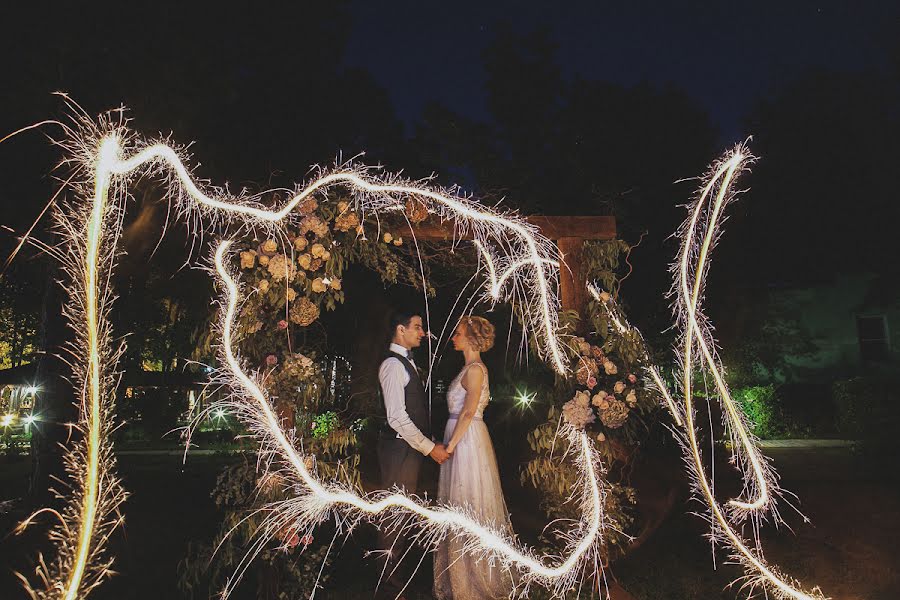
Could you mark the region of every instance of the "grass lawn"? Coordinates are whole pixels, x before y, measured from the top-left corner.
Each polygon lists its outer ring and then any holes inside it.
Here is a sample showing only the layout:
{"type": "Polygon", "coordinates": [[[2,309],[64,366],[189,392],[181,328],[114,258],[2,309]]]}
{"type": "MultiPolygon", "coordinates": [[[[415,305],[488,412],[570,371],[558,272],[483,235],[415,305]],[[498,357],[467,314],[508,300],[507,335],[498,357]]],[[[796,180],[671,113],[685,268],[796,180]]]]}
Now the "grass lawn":
{"type": "MultiPolygon", "coordinates": [[[[895,476],[887,477],[878,466],[863,467],[861,459],[848,448],[788,449],[767,449],[782,476],[783,486],[799,495],[802,510],[813,522],[808,525],[786,505],[781,509],[793,533],[786,529],[764,533],[767,558],[806,584],[818,583],[829,598],[883,600],[900,598],[900,555],[895,548],[900,535],[900,497],[895,476]]],[[[217,529],[219,516],[209,493],[221,468],[242,457],[215,455],[190,457],[185,465],[178,456],[129,455],[120,457],[120,473],[131,496],[126,505],[126,525],[112,540],[117,575],[95,592],[92,599],[182,599],[176,585],[176,569],[190,541],[208,541],[217,529]]],[[[726,586],[742,573],[737,567],[723,563],[723,552],[715,552],[716,570],[702,520],[688,513],[702,507],[687,502],[679,507],[648,542],[612,569],[619,583],[637,599],[735,598],[744,596],[726,586]]],[[[375,538],[370,528],[363,527],[338,549],[332,578],[316,598],[369,598],[378,576],[378,565],[362,556],[375,538]]],[[[39,531],[19,537],[7,534],[22,515],[16,504],[7,504],[0,515],[0,599],[26,598],[11,571],[29,572],[41,543],[39,531]]],[[[507,491],[514,522],[527,541],[543,523],[533,509],[533,501],[519,490],[507,491]]],[[[27,458],[0,464],[0,502],[22,496],[28,471],[27,458]]],[[[410,588],[409,598],[429,598],[431,570],[428,558],[410,588]]],[[[235,600],[256,597],[250,588],[234,595],[235,600]]]]}

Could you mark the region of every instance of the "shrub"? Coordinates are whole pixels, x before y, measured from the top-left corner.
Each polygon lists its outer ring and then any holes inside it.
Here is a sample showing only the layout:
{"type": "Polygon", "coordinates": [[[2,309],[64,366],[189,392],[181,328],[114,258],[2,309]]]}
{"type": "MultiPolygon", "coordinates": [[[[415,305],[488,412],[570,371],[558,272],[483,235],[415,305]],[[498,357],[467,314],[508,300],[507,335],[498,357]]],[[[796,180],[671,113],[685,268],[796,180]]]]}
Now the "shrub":
{"type": "Polygon", "coordinates": [[[773,385],[742,387],[733,392],[733,397],[739,402],[744,413],[748,419],[752,432],[761,438],[767,439],[780,437],[787,433],[780,404],[773,385]]]}
{"type": "Polygon", "coordinates": [[[894,438],[900,431],[900,398],[896,388],[897,382],[873,377],[856,377],[851,379],[836,381],[831,388],[834,402],[837,428],[840,433],[847,438],[874,441],[894,438]]]}

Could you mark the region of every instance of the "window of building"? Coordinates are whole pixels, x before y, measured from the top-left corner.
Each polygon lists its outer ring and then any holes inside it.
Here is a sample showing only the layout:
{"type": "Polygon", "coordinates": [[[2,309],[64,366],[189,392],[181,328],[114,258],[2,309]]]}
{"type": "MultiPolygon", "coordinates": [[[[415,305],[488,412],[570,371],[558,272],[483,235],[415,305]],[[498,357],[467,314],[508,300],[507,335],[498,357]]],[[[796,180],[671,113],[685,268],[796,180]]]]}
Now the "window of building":
{"type": "Polygon", "coordinates": [[[860,349],[860,354],[863,361],[875,361],[886,360],[889,355],[889,343],[887,325],[887,321],[884,315],[875,315],[871,316],[857,316],[857,327],[860,349]]]}

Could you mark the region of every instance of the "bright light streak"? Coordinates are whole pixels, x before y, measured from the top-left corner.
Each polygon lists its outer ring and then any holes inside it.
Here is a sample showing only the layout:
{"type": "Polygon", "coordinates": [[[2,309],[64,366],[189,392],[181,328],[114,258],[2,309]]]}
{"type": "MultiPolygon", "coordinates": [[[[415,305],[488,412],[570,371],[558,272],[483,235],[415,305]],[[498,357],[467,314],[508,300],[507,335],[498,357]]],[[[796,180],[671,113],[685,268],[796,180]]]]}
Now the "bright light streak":
{"type": "Polygon", "coordinates": [[[39,388],[36,386],[29,386],[25,388],[24,393],[27,395],[32,395],[36,394],[39,388]]]}
{"type": "Polygon", "coordinates": [[[24,424],[29,426],[34,424],[38,420],[37,416],[36,416],[32,414],[28,414],[23,420],[24,424]]]}
{"type": "Polygon", "coordinates": [[[98,509],[98,495],[100,462],[101,406],[101,354],[98,329],[99,316],[102,311],[98,297],[100,292],[98,284],[99,257],[104,227],[104,219],[111,180],[112,167],[117,162],[119,153],[119,141],[114,135],[101,140],[94,172],[95,192],[86,234],[87,244],[84,266],[85,297],[84,301],[87,341],[87,361],[86,370],[88,389],[88,401],[85,428],[85,435],[87,452],[79,536],[77,541],[75,562],[65,589],[64,600],[74,600],[79,597],[82,578],[86,568],[91,547],[98,509]]]}
{"type": "Polygon", "coordinates": [[[320,177],[276,211],[221,200],[208,196],[195,184],[191,175],[175,151],[165,144],[155,144],[142,150],[127,160],[117,161],[110,165],[110,173],[120,175],[128,174],[144,164],[163,163],[173,170],[184,192],[197,203],[218,212],[243,216],[265,223],[281,223],[307,197],[335,185],[347,185],[372,196],[372,209],[402,210],[404,205],[394,197],[407,196],[430,200],[429,211],[448,217],[473,230],[481,251],[486,253],[485,244],[488,238],[500,239],[511,245],[510,233],[524,246],[523,257],[512,259],[515,264],[522,261],[532,266],[531,275],[537,297],[534,308],[540,328],[535,330],[554,367],[561,375],[567,372],[565,353],[556,333],[558,322],[558,300],[551,288],[551,281],[558,276],[558,267],[547,273],[548,263],[556,264],[549,256],[549,242],[540,236],[536,229],[520,219],[508,217],[490,211],[467,199],[443,193],[409,183],[397,184],[375,180],[357,171],[334,172],[320,177]]]}
{"type": "MultiPolygon", "coordinates": [[[[498,300],[501,296],[501,292],[506,281],[519,269],[534,263],[533,259],[527,258],[518,260],[505,269],[502,274],[498,277],[494,259],[489,252],[487,252],[480,241],[475,240],[474,243],[485,260],[489,273],[490,280],[489,282],[490,292],[491,299],[498,300]]],[[[559,261],[544,258],[541,261],[557,269],[559,268],[559,261]]]]}
{"type": "Polygon", "coordinates": [[[0,419],[0,426],[7,427],[11,426],[14,420],[16,415],[11,413],[3,415],[0,419]]]}
{"type": "Polygon", "coordinates": [[[685,446],[695,483],[710,509],[713,521],[713,536],[728,543],[749,574],[744,585],[753,588],[760,585],[778,597],[806,600],[823,597],[818,590],[808,593],[801,591],[797,585],[765,563],[758,549],[755,553],[739,535],[714,496],[701,458],[694,420],[693,391],[694,347],[699,348],[708,371],[712,374],[726,411],[730,431],[738,440],[750,465],[750,474],[754,479],[758,496],[754,502],[729,502],[734,508],[745,510],[760,510],[772,501],[768,488],[775,485],[774,475],[767,476],[757,449],[746,430],[743,420],[733,404],[719,366],[710,349],[713,343],[698,309],[710,251],[717,234],[722,209],[733,196],[731,186],[736,175],[753,158],[738,147],[716,166],[702,190],[682,231],[684,236],[676,276],[677,306],[684,329],[682,354],[685,431],[685,446]],[[701,244],[696,241],[701,223],[705,223],[706,230],[701,244]],[[706,205],[712,195],[711,208],[706,205]]]}
{"type": "MultiPolygon", "coordinates": [[[[33,597],[50,598],[57,592],[66,600],[84,596],[108,574],[108,565],[99,562],[110,532],[119,522],[113,511],[125,497],[114,474],[110,440],[102,434],[111,426],[111,399],[108,392],[117,353],[109,351],[109,328],[104,318],[112,300],[108,284],[115,242],[119,238],[126,185],[137,169],[168,176],[169,189],[181,214],[189,219],[233,222],[274,231],[294,217],[291,211],[307,197],[336,185],[351,187],[361,211],[402,211],[407,197],[414,197],[426,203],[430,212],[471,232],[485,256],[488,243],[502,251],[511,247],[521,254],[501,257],[499,263],[511,265],[492,286],[491,293],[496,300],[514,271],[528,270],[507,293],[509,300],[516,296],[523,309],[524,326],[560,374],[568,370],[563,346],[557,336],[559,303],[553,287],[558,277],[558,264],[551,258],[556,255],[553,245],[520,218],[498,214],[464,198],[394,178],[375,180],[362,168],[321,175],[278,210],[268,210],[248,200],[224,195],[228,201],[203,193],[174,149],[162,143],[147,146],[126,159],[122,158],[126,141],[136,141],[123,126],[102,121],[99,128],[91,122],[84,131],[108,130],[93,142],[88,135],[70,140],[70,149],[92,172],[91,182],[75,186],[84,192],[84,215],[76,208],[60,214],[58,223],[69,237],[71,252],[66,256],[74,285],[83,292],[67,306],[67,315],[80,334],[81,363],[74,376],[84,384],[79,429],[83,434],[83,450],[72,453],[68,469],[80,487],[74,488],[70,508],[63,512],[63,525],[57,532],[61,545],[54,569],[40,571],[47,590],[27,589],[33,597]]],[[[375,514],[388,507],[400,507],[444,525],[443,531],[464,531],[478,538],[479,552],[501,552],[501,562],[529,571],[526,580],[552,578],[551,587],[567,585],[574,569],[599,541],[602,511],[598,502],[593,502],[595,519],[566,561],[557,567],[546,567],[532,557],[461,513],[423,508],[407,497],[373,505],[343,493],[339,501],[375,514]]],[[[584,460],[594,470],[593,454],[584,460]]],[[[599,483],[595,481],[595,496],[600,494],[599,483]]],[[[276,420],[266,424],[277,428],[276,420]]]]}

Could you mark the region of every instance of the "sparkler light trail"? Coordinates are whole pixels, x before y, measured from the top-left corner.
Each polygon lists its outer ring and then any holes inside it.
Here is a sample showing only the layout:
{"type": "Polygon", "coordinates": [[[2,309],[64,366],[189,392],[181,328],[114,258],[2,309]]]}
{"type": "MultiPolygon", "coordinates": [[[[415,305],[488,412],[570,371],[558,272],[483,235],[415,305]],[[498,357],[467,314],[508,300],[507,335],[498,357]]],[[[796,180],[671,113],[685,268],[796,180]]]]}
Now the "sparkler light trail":
{"type": "MultiPolygon", "coordinates": [[[[225,224],[274,236],[300,218],[293,210],[306,198],[334,187],[349,191],[355,211],[380,213],[403,211],[408,198],[422,202],[430,213],[471,234],[489,270],[486,298],[519,303],[525,331],[534,337],[543,356],[561,375],[567,372],[566,346],[558,337],[558,250],[534,228],[514,215],[497,213],[455,193],[390,176],[374,177],[366,168],[342,165],[332,172],[321,172],[279,209],[268,209],[250,199],[196,183],[181,154],[166,143],[145,144],[127,129],[120,111],[95,122],[84,116],[79,131],[62,144],[71,153],[64,162],[91,175],[72,184],[77,201],[63,204],[56,213],[56,225],[67,241],[62,256],[71,285],[71,299],[64,311],[78,338],[73,346],[73,383],[80,394],[79,441],[66,458],[72,490],[51,536],[58,549],[53,564],[41,562],[37,574],[44,584],[39,590],[24,583],[33,600],[84,599],[109,574],[112,561],[105,552],[106,541],[123,519],[118,509],[126,495],[115,475],[115,459],[110,441],[116,366],[122,349],[113,349],[107,315],[113,299],[110,282],[131,180],[144,176],[163,177],[178,217],[201,230],[216,232],[225,224]]],[[[351,527],[360,519],[372,520],[382,527],[407,528],[426,544],[436,544],[450,535],[465,539],[467,551],[519,575],[516,593],[527,595],[530,584],[538,584],[561,596],[577,584],[585,570],[601,568],[600,551],[603,539],[605,486],[599,456],[586,433],[564,425],[560,434],[570,442],[582,485],[575,493],[582,509],[581,519],[563,535],[567,542],[563,557],[539,557],[505,533],[460,507],[423,505],[418,499],[394,491],[363,497],[346,484],[319,481],[313,470],[314,458],[298,451],[294,433],[283,430],[258,375],[245,373],[233,348],[233,326],[241,288],[225,264],[230,241],[219,243],[214,256],[215,275],[226,290],[220,326],[223,369],[215,375],[228,384],[233,396],[223,404],[249,427],[260,443],[259,456],[267,475],[282,474],[294,496],[272,507],[255,546],[256,550],[286,529],[300,531],[333,516],[340,527],[351,527]]],[[[757,451],[721,377],[699,305],[707,259],[734,173],[748,157],[737,151],[711,176],[686,227],[676,292],[686,339],[683,350],[685,406],[681,411],[670,398],[657,371],[655,379],[678,422],[684,421],[686,450],[695,480],[715,519],[714,533],[730,544],[736,557],[747,566],[750,587],[762,584],[778,595],[804,600],[821,596],[805,594],[774,570],[736,532],[731,520],[749,515],[754,519],[773,503],[774,475],[757,451]],[[693,422],[692,377],[693,349],[698,347],[720,390],[740,464],[754,476],[744,485],[754,501],[732,501],[729,515],[718,505],[704,472],[693,422]],[[696,243],[698,227],[706,223],[704,241],[696,243]],[[708,214],[703,207],[711,195],[716,198],[708,214]]],[[[614,315],[613,322],[625,332],[627,326],[614,315]]]]}
{"type": "Polygon", "coordinates": [[[673,266],[676,280],[673,293],[676,297],[675,305],[683,335],[681,358],[683,371],[684,419],[685,423],[683,445],[696,489],[710,509],[713,539],[727,544],[732,550],[732,556],[744,566],[747,574],[743,586],[753,589],[760,587],[779,598],[806,600],[823,597],[820,591],[805,592],[793,581],[778,572],[764,561],[758,542],[755,551],[737,532],[734,523],[749,515],[758,517],[762,510],[772,508],[773,498],[772,491],[777,490],[776,477],[759,452],[748,431],[742,414],[735,406],[723,377],[722,368],[713,352],[714,344],[704,317],[699,308],[710,252],[719,232],[718,227],[723,209],[734,196],[731,188],[738,173],[755,159],[739,145],[712,168],[691,210],[691,214],[681,229],[682,243],[679,259],[673,266]],[[721,401],[725,408],[726,425],[732,437],[735,462],[744,470],[744,492],[757,497],[751,502],[730,500],[731,514],[727,516],[714,495],[702,461],[697,437],[693,399],[693,379],[696,360],[693,354],[695,348],[699,349],[706,371],[712,374],[721,401]],[[706,227],[700,242],[700,230],[706,227]]]}
{"type": "MultiPolygon", "coordinates": [[[[130,179],[142,175],[165,177],[178,214],[189,224],[230,223],[274,233],[297,218],[293,211],[305,198],[334,186],[350,188],[357,211],[402,211],[407,197],[421,200],[432,214],[470,232],[491,264],[509,264],[498,281],[494,272],[489,293],[496,301],[505,282],[514,281],[505,297],[522,303],[525,330],[536,337],[546,357],[561,374],[567,371],[564,347],[558,337],[558,299],[553,288],[559,275],[554,246],[523,220],[486,209],[468,198],[392,177],[377,179],[360,167],[322,174],[278,210],[269,210],[245,197],[234,197],[217,189],[207,193],[197,184],[176,150],[164,143],[143,145],[119,122],[82,120],[82,132],[68,140],[69,163],[78,164],[92,174],[89,180],[72,184],[82,202],[64,206],[57,214],[57,226],[69,241],[64,264],[75,290],[65,313],[79,337],[73,374],[82,392],[80,428],[84,437],[67,464],[73,483],[70,502],[50,536],[58,543],[56,562],[37,571],[45,586],[41,590],[25,585],[32,598],[83,598],[108,575],[111,560],[104,558],[106,539],[122,518],[115,513],[125,496],[114,473],[114,460],[108,434],[112,424],[114,369],[121,350],[112,352],[106,315],[113,299],[109,283],[130,179]],[[511,247],[515,252],[496,259],[485,249],[490,246],[503,254],[511,247]],[[512,273],[530,267],[525,275],[512,273]]],[[[524,586],[536,581],[558,590],[566,589],[586,559],[596,554],[602,530],[602,494],[598,460],[584,434],[569,436],[582,453],[582,468],[592,471],[585,476],[585,512],[591,515],[577,540],[573,540],[570,556],[557,566],[548,566],[461,511],[423,508],[412,499],[395,494],[372,504],[347,490],[336,491],[313,480],[274,419],[262,406],[266,399],[247,376],[238,376],[235,361],[228,362],[238,383],[256,399],[266,430],[258,430],[281,451],[311,494],[318,509],[308,514],[322,515],[323,506],[348,505],[370,515],[401,508],[437,526],[430,534],[436,539],[448,533],[469,535],[472,551],[489,554],[507,567],[522,571],[524,586]]]]}
{"type": "MultiPolygon", "coordinates": [[[[568,428],[564,434],[578,450],[577,464],[582,473],[585,484],[583,492],[585,515],[577,528],[579,535],[570,538],[577,541],[569,551],[569,556],[555,565],[548,566],[526,549],[521,548],[495,529],[479,522],[464,510],[456,507],[429,508],[420,504],[416,499],[402,493],[382,494],[372,499],[363,498],[352,490],[335,483],[324,485],[310,473],[303,457],[280,426],[277,414],[258,381],[244,372],[233,350],[233,327],[240,295],[238,285],[224,263],[230,241],[218,245],[214,259],[216,272],[227,291],[221,327],[223,360],[234,379],[234,389],[241,389],[248,402],[237,399],[228,403],[252,429],[263,448],[272,448],[290,470],[299,494],[279,510],[289,514],[292,527],[302,530],[323,520],[333,508],[355,510],[378,518],[380,522],[402,519],[406,513],[418,518],[422,526],[429,529],[425,537],[434,545],[448,535],[468,537],[467,552],[480,554],[487,560],[495,560],[505,568],[516,568],[528,583],[539,582],[561,593],[568,589],[588,557],[597,555],[603,527],[603,500],[605,493],[599,468],[600,460],[585,432],[568,428]]],[[[284,520],[277,514],[270,518],[272,531],[281,530],[284,520]]]]}

